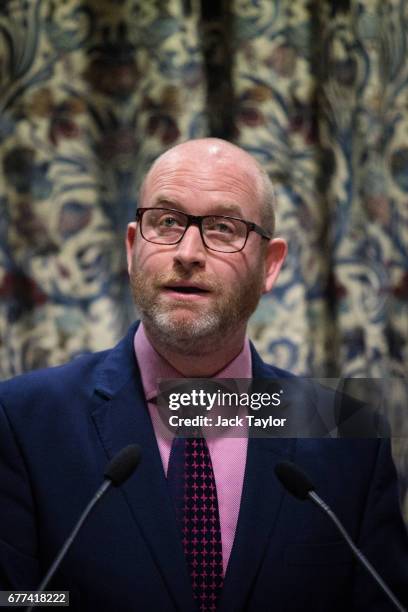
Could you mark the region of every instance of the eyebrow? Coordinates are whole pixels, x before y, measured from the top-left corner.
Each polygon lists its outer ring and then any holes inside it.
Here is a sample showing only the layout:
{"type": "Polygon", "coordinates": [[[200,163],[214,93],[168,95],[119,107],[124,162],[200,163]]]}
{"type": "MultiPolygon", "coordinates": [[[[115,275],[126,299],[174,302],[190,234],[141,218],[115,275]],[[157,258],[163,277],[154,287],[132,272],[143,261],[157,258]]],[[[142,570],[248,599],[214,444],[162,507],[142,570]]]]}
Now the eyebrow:
{"type": "MultiPolygon", "coordinates": [[[[207,213],[209,215],[213,214],[216,215],[224,215],[222,214],[238,216],[243,218],[241,208],[237,204],[233,203],[226,202],[224,203],[213,204],[213,210],[207,213]]],[[[179,202],[163,196],[158,196],[158,197],[151,206],[156,208],[157,207],[168,206],[177,209],[182,211],[180,212],[188,212],[185,206],[179,202]]]]}

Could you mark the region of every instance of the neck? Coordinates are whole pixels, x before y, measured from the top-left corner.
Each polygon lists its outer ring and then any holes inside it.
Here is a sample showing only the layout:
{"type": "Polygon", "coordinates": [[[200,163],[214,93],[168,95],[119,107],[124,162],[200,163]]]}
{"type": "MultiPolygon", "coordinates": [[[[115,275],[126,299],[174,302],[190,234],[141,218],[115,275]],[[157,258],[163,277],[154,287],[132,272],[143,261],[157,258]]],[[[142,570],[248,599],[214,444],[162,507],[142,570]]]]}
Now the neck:
{"type": "Polygon", "coordinates": [[[212,342],[206,347],[204,342],[200,344],[200,349],[199,354],[182,354],[167,344],[161,341],[159,336],[144,323],[144,330],[149,341],[157,352],[173,367],[184,376],[188,378],[202,377],[201,378],[211,377],[224,368],[241,352],[244,344],[246,328],[245,326],[237,332],[218,342],[212,342]]]}

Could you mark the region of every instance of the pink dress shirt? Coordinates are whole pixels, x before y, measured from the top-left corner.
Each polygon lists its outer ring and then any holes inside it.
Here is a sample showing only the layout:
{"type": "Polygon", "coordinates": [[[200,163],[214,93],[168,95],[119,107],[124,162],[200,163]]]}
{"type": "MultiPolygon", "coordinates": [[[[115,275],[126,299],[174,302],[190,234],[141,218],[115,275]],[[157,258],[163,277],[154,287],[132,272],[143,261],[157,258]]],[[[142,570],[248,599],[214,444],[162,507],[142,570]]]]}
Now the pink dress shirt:
{"type": "MultiPolygon", "coordinates": [[[[248,437],[216,437],[207,440],[216,482],[220,521],[222,545],[224,575],[225,575],[233,544],[238,519],[245,469],[248,437]]],[[[142,383],[145,395],[165,473],[167,472],[172,440],[169,435],[165,436],[160,430],[156,404],[148,400],[156,397],[158,393],[158,380],[163,379],[183,378],[182,374],[170,365],[153,347],[147,337],[142,322],[135,333],[134,346],[136,357],[141,373],[142,383]]],[[[233,361],[215,375],[214,378],[252,378],[252,361],[248,337],[246,338],[242,350],[233,361]]]]}

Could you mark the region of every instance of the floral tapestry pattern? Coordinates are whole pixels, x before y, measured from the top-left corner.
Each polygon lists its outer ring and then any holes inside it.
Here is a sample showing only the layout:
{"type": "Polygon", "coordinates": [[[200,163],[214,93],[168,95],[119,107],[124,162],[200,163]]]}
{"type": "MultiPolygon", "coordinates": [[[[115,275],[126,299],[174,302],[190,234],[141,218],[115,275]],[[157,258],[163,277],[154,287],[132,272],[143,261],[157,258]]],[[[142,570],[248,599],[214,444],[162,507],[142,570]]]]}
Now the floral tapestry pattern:
{"type": "Polygon", "coordinates": [[[0,363],[3,377],[42,366],[64,362],[81,352],[101,349],[113,344],[123,333],[132,317],[124,249],[124,234],[127,222],[134,217],[139,179],[155,157],[177,141],[205,135],[204,92],[199,49],[195,34],[194,16],[187,17],[177,2],[166,13],[152,3],[70,2],[33,0],[29,3],[8,2],[0,11],[1,90],[0,94],[1,168],[1,274],[0,363]]]}

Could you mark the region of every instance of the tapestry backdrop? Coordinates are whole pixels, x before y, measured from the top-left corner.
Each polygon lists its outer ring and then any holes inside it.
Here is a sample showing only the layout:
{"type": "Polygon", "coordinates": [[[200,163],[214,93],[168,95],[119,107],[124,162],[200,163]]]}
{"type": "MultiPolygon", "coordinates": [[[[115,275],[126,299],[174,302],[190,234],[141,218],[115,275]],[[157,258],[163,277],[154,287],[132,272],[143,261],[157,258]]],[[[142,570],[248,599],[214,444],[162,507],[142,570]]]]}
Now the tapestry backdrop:
{"type": "MultiPolygon", "coordinates": [[[[257,157],[275,182],[278,198],[278,233],[289,241],[289,256],[276,288],[263,299],[250,324],[250,334],[264,358],[281,367],[309,376],[379,377],[385,398],[390,391],[390,379],[408,376],[408,1],[336,0],[226,0],[217,3],[181,0],[0,0],[0,376],[4,378],[39,367],[62,363],[85,351],[100,350],[115,344],[135,316],[128,288],[124,248],[125,229],[137,206],[137,187],[150,163],[167,148],[186,139],[212,135],[233,141],[257,157]]],[[[395,458],[402,477],[402,495],[408,490],[408,450],[405,438],[394,439],[395,458]]],[[[402,431],[406,421],[407,403],[396,401],[393,416],[394,432],[402,431]]]]}

